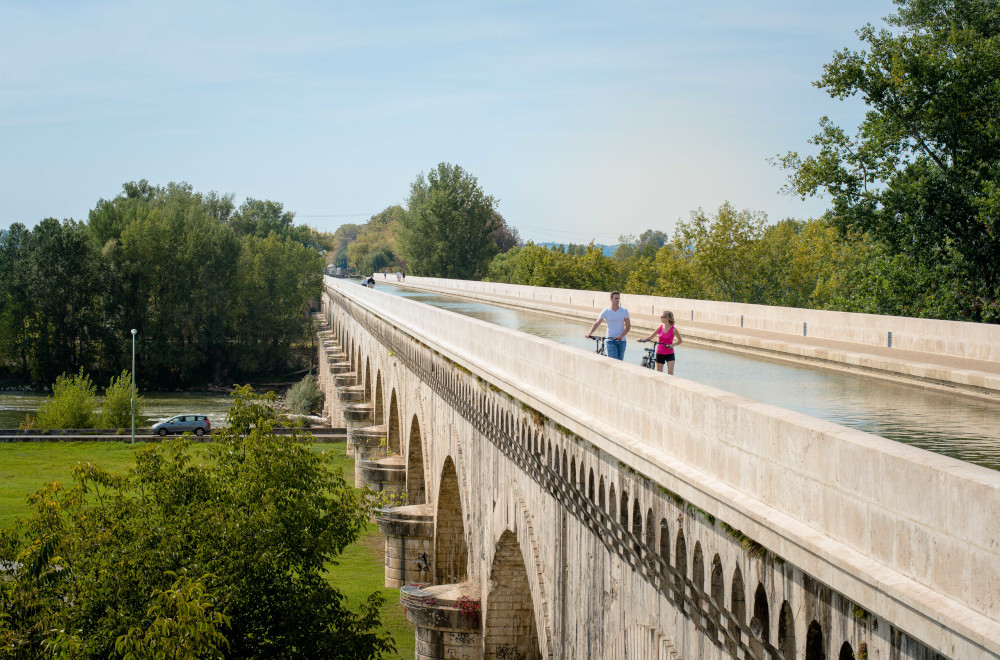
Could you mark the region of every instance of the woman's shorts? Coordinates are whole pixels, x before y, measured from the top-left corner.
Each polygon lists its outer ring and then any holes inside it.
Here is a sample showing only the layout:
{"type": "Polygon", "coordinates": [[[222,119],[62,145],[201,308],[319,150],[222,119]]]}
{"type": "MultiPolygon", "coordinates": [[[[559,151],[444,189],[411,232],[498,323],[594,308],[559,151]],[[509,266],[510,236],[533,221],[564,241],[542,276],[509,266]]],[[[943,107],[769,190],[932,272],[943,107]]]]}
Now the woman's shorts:
{"type": "Polygon", "coordinates": [[[663,354],[659,354],[659,353],[655,355],[655,361],[659,364],[663,364],[669,361],[675,361],[675,353],[663,354]]]}

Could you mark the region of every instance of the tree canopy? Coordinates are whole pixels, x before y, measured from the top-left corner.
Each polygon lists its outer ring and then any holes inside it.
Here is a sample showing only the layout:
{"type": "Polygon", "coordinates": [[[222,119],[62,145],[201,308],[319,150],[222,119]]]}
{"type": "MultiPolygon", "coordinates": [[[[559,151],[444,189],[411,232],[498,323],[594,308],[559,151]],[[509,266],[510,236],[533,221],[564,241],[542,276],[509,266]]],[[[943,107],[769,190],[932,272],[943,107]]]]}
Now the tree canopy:
{"type": "Polygon", "coordinates": [[[790,172],[789,191],[804,197],[825,192],[832,198],[831,221],[843,232],[864,232],[879,243],[879,265],[896,278],[907,275],[918,298],[901,312],[1000,322],[1000,122],[1000,5],[993,0],[894,0],[898,12],[887,19],[888,27],[865,26],[858,31],[864,50],[837,52],[816,84],[837,100],[859,95],[869,109],[853,137],[824,116],[820,132],[811,141],[819,152],[803,158],[793,151],[778,160],[790,172]]]}
{"type": "Polygon", "coordinates": [[[322,258],[316,235],[308,228],[292,226],[292,216],[277,203],[250,199],[236,210],[231,196],[196,193],[188,183],[151,186],[146,180],[124,184],[122,194],[111,200],[99,200],[86,223],[45,219],[32,229],[16,223],[0,239],[0,367],[18,377],[48,385],[61,373],[82,368],[102,380],[130,364],[130,329],[137,328],[137,379],[163,387],[209,382],[226,383],[278,370],[296,361],[293,348],[309,329],[308,308],[320,291],[322,258]]]}
{"type": "Polygon", "coordinates": [[[476,178],[457,165],[441,163],[425,177],[419,174],[412,185],[407,211],[398,231],[399,246],[412,274],[450,278],[479,279],[486,274],[490,261],[500,250],[494,234],[502,227],[502,218],[495,212],[496,200],[481,189],[476,178]]]}
{"type": "Polygon", "coordinates": [[[150,445],[138,451],[134,468],[126,476],[115,476],[92,464],[77,465],[72,486],[48,483],[30,498],[35,513],[0,533],[0,658],[70,657],[75,658],[219,657],[250,658],[379,658],[394,647],[380,623],[381,596],[374,594],[354,612],[324,570],[359,535],[369,517],[365,496],[328,467],[325,456],[312,451],[305,435],[273,435],[273,395],[258,397],[248,388],[239,388],[225,429],[197,452],[186,438],[150,445]]]}

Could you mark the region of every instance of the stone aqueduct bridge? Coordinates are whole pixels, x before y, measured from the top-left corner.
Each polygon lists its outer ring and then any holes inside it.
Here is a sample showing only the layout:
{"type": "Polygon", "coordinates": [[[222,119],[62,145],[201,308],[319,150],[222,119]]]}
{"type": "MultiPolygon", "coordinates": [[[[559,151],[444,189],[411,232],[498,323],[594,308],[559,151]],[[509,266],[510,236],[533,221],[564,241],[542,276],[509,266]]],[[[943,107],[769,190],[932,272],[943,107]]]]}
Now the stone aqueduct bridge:
{"type": "Polygon", "coordinates": [[[416,632],[418,658],[879,658],[1000,658],[1000,478],[997,473],[689,382],[613,361],[328,277],[323,299],[321,380],[333,422],[345,420],[358,485],[405,495],[405,503],[378,514],[386,540],[386,585],[397,587],[416,632]]]}

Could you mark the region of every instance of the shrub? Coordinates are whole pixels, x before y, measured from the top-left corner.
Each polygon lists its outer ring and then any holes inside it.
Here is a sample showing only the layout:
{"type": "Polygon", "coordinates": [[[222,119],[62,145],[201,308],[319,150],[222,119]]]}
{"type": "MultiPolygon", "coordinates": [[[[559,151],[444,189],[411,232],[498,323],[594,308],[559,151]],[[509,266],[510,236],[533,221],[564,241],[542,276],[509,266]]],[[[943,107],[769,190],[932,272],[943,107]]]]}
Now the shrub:
{"type": "MultiPolygon", "coordinates": [[[[100,425],[106,428],[130,428],[132,419],[131,402],[131,373],[127,370],[123,370],[119,376],[113,379],[105,391],[104,400],[99,417],[100,425]]],[[[135,401],[135,416],[137,424],[142,422],[144,410],[144,401],[137,393],[135,401]]]]}
{"type": "Polygon", "coordinates": [[[286,402],[291,412],[298,414],[311,414],[320,410],[323,400],[323,394],[315,378],[308,374],[303,380],[291,387],[287,393],[286,398],[286,402]]]}
{"type": "Polygon", "coordinates": [[[93,428],[97,419],[94,412],[96,404],[95,387],[89,376],[85,376],[82,367],[79,374],[70,376],[63,374],[58,376],[52,388],[54,394],[46,399],[39,408],[35,422],[38,429],[66,429],[93,428]]]}

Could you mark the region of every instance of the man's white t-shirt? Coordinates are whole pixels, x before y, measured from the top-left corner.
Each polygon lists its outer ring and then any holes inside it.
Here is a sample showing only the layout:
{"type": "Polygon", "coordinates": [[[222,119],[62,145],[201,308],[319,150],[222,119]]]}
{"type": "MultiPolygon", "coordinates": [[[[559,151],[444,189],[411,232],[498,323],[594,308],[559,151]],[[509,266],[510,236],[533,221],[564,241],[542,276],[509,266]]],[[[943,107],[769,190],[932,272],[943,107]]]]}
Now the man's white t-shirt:
{"type": "Polygon", "coordinates": [[[625,319],[629,318],[629,312],[623,307],[619,307],[617,311],[613,311],[610,306],[601,312],[599,318],[604,320],[607,325],[607,336],[610,338],[615,338],[621,335],[625,332],[625,319]]]}

